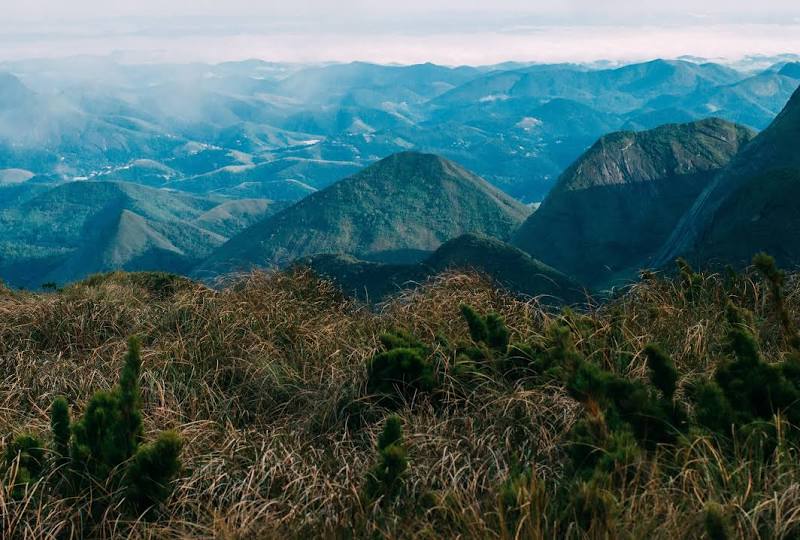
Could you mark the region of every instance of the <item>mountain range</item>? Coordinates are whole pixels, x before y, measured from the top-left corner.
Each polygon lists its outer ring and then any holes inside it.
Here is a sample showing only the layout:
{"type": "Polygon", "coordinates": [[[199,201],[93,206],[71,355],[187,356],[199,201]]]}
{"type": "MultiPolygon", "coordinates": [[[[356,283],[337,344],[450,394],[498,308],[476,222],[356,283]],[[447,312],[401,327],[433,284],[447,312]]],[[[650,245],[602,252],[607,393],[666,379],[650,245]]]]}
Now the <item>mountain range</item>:
{"type": "Polygon", "coordinates": [[[107,270],[163,270],[207,279],[251,269],[306,264],[357,295],[374,300],[451,268],[474,268],[516,292],[571,302],[631,278],[642,268],[664,268],[680,255],[697,264],[745,264],[756,251],[768,250],[784,265],[800,264],[800,217],[794,201],[800,190],[800,95],[797,64],[786,62],[750,74],[712,63],[663,60],[605,70],[573,65],[466,68],[356,64],[307,67],[248,62],[207,66],[201,78],[197,66],[111,66],[94,87],[82,75],[63,76],[63,66],[41,62],[1,66],[17,74],[0,76],[0,225],[0,278],[15,286],[36,288],[46,283],[62,284],[107,270]],[[543,167],[558,175],[536,188],[543,167]]]}
{"type": "Polygon", "coordinates": [[[605,69],[581,65],[506,65],[453,68],[433,65],[385,66],[362,63],[303,66],[252,61],[207,65],[123,65],[109,58],[81,58],[0,63],[0,171],[65,180],[89,178],[134,182],[204,195],[296,201],[390,154],[411,150],[434,153],[458,162],[522,202],[540,202],[567,167],[601,136],[616,130],[639,130],[715,116],[758,129],[768,126],[800,81],[796,65],[785,60],[759,72],[740,71],[720,64],[661,60],[605,69]]]}

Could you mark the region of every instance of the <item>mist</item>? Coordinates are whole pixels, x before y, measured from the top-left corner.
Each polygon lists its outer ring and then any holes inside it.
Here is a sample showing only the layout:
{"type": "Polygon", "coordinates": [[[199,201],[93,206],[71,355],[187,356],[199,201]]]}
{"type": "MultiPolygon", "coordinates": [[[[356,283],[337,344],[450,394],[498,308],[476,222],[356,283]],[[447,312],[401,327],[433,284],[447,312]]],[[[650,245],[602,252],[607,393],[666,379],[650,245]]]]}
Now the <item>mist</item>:
{"type": "Polygon", "coordinates": [[[800,52],[800,4],[783,0],[771,1],[769,11],[751,2],[665,2],[617,0],[602,3],[581,1],[555,2],[510,0],[491,2],[442,0],[430,2],[415,0],[394,4],[349,0],[334,3],[308,0],[289,3],[234,0],[226,2],[175,0],[169,1],[113,2],[89,0],[66,3],[49,0],[35,0],[6,7],[0,27],[0,60],[112,54],[125,55],[133,61],[165,62],[217,62],[255,58],[281,62],[367,61],[385,63],[491,64],[504,61],[577,62],[604,60],[627,62],[657,57],[668,58],[690,55],[729,60],[748,55],[800,52]]]}

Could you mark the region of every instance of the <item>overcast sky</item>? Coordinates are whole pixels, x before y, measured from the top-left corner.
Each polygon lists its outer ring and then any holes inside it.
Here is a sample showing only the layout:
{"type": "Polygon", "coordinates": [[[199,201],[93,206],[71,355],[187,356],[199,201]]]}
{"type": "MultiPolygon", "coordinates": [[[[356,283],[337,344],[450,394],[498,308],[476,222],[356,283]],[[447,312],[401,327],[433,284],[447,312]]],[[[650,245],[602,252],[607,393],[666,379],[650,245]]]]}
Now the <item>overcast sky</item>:
{"type": "Polygon", "coordinates": [[[2,9],[0,23],[0,59],[123,52],[146,59],[222,61],[256,57],[276,61],[339,61],[360,60],[407,63],[429,61],[451,64],[484,64],[508,60],[531,61],[586,61],[604,59],[622,61],[686,55],[732,59],[752,54],[800,53],[800,0],[546,0],[401,0],[393,3],[382,0],[62,0],[8,1],[2,9]]]}

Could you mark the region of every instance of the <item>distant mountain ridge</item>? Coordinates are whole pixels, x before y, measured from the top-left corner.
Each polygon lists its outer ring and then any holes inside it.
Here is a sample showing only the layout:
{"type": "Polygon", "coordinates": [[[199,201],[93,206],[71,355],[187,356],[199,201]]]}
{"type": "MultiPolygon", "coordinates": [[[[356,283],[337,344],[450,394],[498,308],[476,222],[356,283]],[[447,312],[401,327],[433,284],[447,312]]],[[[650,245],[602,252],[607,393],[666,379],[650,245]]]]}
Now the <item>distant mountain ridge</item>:
{"type": "Polygon", "coordinates": [[[797,85],[796,66],[783,60],[760,72],[738,71],[720,64],[674,60],[656,60],[612,68],[565,64],[554,65],[508,64],[485,67],[449,67],[433,65],[387,66],[360,62],[326,65],[279,65],[256,61],[177,65],[126,65],[107,58],[83,58],[0,63],[0,124],[0,170],[16,169],[61,180],[86,179],[125,181],[207,195],[295,201],[393,153],[411,150],[434,153],[455,161],[525,203],[540,202],[564,170],[602,135],[619,130],[647,130],[667,123],[686,122],[716,116],[761,130],[771,122],[797,85]]]}
{"type": "Polygon", "coordinates": [[[387,262],[399,262],[419,260],[448,240],[467,232],[477,232],[506,239],[530,212],[527,208],[459,165],[435,155],[407,152],[390,156],[356,174],[312,195],[277,214],[245,230],[213,253],[196,272],[211,275],[255,267],[280,267],[300,258],[323,253],[337,253],[387,262]]]}

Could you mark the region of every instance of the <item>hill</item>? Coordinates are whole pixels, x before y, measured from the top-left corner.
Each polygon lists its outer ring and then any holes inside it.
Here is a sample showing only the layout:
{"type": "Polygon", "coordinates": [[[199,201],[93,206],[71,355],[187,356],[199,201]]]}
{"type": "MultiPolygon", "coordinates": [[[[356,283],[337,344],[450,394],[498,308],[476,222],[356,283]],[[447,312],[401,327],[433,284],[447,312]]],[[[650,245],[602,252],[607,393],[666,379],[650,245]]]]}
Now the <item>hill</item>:
{"type": "Polygon", "coordinates": [[[49,186],[32,185],[33,191],[7,194],[17,197],[17,203],[0,208],[0,278],[14,285],[35,288],[46,282],[62,284],[80,279],[92,273],[117,269],[136,270],[161,270],[184,273],[232,235],[273,211],[269,201],[218,201],[126,183],[82,181],[49,186]]]}
{"type": "Polygon", "coordinates": [[[711,180],[754,135],[750,130],[718,119],[712,119],[686,124],[668,125],[644,132],[620,132],[603,137],[566,171],[540,207],[515,233],[513,243],[536,258],[590,285],[600,285],[622,273],[634,271],[651,264],[651,258],[667,238],[682,215],[711,180]]]}
{"type": "Polygon", "coordinates": [[[378,301],[403,289],[412,288],[427,280],[445,272],[458,270],[477,271],[490,277],[498,284],[515,293],[536,297],[543,296],[548,303],[573,303],[586,298],[581,286],[556,270],[541,263],[520,250],[496,239],[474,234],[466,234],[445,243],[421,263],[413,264],[389,264],[365,261],[342,255],[320,255],[299,261],[300,265],[307,266],[319,274],[332,279],[341,286],[344,292],[373,301],[378,301]]]}
{"type": "Polygon", "coordinates": [[[605,69],[579,64],[531,65],[509,63],[487,67],[385,66],[362,63],[319,65],[264,65],[256,62],[129,65],[110,57],[0,62],[0,169],[19,169],[64,180],[95,179],[130,182],[206,195],[295,201],[393,153],[414,150],[433,153],[455,161],[526,204],[541,202],[560,175],[600,137],[612,131],[650,129],[666,123],[687,122],[714,116],[762,130],[773,120],[797,85],[796,64],[787,64],[788,56],[764,72],[733,70],[720,64],[658,60],[605,69]]]}
{"type": "Polygon", "coordinates": [[[356,174],[312,195],[283,211],[248,228],[212,254],[197,270],[198,275],[207,276],[252,268],[281,266],[303,257],[326,253],[336,253],[385,262],[402,262],[419,260],[448,240],[468,232],[478,232],[506,239],[528,213],[528,209],[453,162],[434,155],[408,152],[390,156],[356,174]]]}
{"type": "Polygon", "coordinates": [[[784,265],[800,265],[800,235],[800,212],[795,202],[800,189],[800,89],[798,89],[772,124],[745,147],[699,196],[685,214],[659,254],[658,262],[665,264],[674,257],[684,254],[699,263],[728,263],[741,267],[758,251],[769,251],[784,265]]]}

